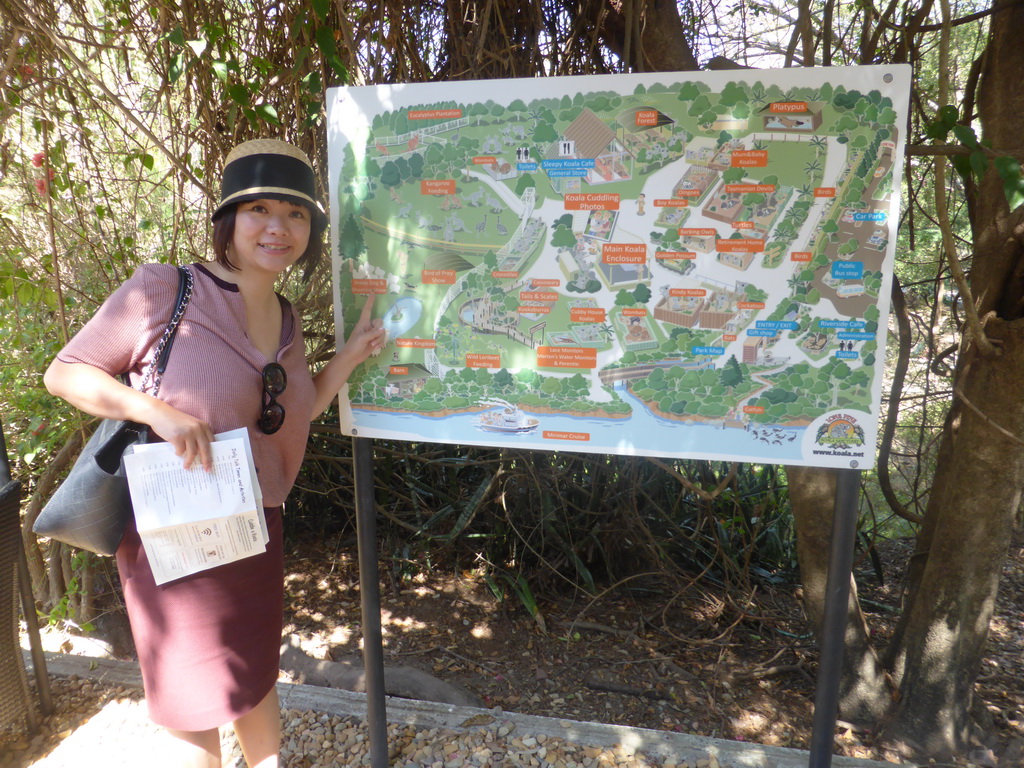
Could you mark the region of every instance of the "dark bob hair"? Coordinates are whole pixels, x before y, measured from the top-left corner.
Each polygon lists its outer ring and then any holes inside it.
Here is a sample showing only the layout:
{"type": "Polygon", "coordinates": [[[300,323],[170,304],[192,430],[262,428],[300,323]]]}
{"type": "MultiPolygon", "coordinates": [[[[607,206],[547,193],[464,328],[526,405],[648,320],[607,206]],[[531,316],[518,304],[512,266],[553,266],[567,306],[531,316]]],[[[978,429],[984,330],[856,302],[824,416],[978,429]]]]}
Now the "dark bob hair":
{"type": "MultiPolygon", "coordinates": [[[[244,201],[240,201],[226,207],[218,213],[213,222],[213,248],[216,262],[230,271],[235,271],[239,268],[231,262],[228,256],[228,249],[233,239],[237,207],[244,201]]],[[[296,263],[302,270],[303,275],[307,277],[313,272],[319,262],[323,249],[323,236],[326,228],[322,223],[322,217],[315,216],[311,209],[309,241],[305,250],[296,263]]],[[[261,196],[267,199],[282,199],[288,202],[295,202],[289,199],[271,194],[261,196]]]]}

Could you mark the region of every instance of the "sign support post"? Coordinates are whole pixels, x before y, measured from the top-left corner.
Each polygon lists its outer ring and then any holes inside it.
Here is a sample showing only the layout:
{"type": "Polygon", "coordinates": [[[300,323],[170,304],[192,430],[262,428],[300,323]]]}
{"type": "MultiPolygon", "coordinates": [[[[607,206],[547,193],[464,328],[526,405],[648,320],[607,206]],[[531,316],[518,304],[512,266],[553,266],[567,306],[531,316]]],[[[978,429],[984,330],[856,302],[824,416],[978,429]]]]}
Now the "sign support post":
{"type": "Polygon", "coordinates": [[[372,768],[388,768],[388,757],[382,631],[380,613],[380,596],[371,438],[352,437],[354,471],[363,648],[367,702],[367,720],[372,768]]]}
{"type": "Polygon", "coordinates": [[[828,569],[820,653],[810,747],[809,768],[829,768],[832,763],[834,736],[838,707],[851,578],[858,513],[858,503],[861,471],[852,469],[838,469],[837,476],[835,502],[828,569]]]}

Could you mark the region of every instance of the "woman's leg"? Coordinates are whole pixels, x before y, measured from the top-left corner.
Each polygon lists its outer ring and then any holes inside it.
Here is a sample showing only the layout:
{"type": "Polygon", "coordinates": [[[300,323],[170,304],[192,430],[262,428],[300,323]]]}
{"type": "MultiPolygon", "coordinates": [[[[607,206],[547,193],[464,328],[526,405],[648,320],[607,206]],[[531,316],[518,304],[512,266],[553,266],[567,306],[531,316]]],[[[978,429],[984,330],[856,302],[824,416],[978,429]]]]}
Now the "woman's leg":
{"type": "Polygon", "coordinates": [[[167,751],[163,753],[165,759],[162,764],[174,768],[221,768],[220,736],[217,729],[202,731],[181,731],[168,728],[166,732],[170,738],[165,740],[169,743],[167,751]]]}
{"type": "Polygon", "coordinates": [[[278,768],[281,734],[281,722],[278,698],[275,685],[259,704],[233,723],[236,735],[249,768],[278,768]]]}

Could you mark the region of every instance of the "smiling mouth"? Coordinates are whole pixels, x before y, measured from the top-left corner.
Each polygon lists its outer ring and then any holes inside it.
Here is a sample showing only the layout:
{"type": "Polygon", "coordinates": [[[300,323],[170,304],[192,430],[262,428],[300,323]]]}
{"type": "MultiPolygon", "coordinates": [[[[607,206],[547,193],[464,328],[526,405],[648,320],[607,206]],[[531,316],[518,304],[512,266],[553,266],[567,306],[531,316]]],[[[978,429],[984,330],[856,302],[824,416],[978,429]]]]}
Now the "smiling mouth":
{"type": "Polygon", "coordinates": [[[261,243],[260,246],[266,250],[277,251],[282,251],[287,250],[292,246],[281,244],[265,243],[261,243]]]}

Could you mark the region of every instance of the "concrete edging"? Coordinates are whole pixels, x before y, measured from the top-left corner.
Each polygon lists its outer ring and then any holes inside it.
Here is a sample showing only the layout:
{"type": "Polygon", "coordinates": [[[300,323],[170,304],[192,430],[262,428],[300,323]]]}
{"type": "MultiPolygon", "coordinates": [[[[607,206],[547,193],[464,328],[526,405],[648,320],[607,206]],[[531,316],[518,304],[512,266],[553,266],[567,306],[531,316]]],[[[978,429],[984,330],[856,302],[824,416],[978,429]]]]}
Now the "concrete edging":
{"type": "MultiPolygon", "coordinates": [[[[681,760],[696,761],[714,755],[723,768],[806,768],[810,757],[807,751],[671,732],[554,718],[388,697],[387,702],[387,720],[391,722],[427,729],[438,728],[467,731],[489,723],[485,718],[490,715],[494,722],[513,723],[517,732],[532,735],[543,734],[580,745],[600,747],[629,746],[653,758],[675,757],[681,760]]],[[[312,710],[330,715],[352,717],[365,720],[367,710],[365,694],[335,689],[288,683],[277,683],[282,708],[312,710]]],[[[107,685],[142,688],[138,663],[47,652],[46,659],[48,673],[60,677],[73,675],[107,685]]],[[[837,768],[893,768],[894,763],[835,756],[831,763],[837,768]]],[[[31,667],[31,658],[25,653],[26,666],[31,667]]],[[[907,768],[917,768],[913,763],[902,763],[907,768]]]]}

